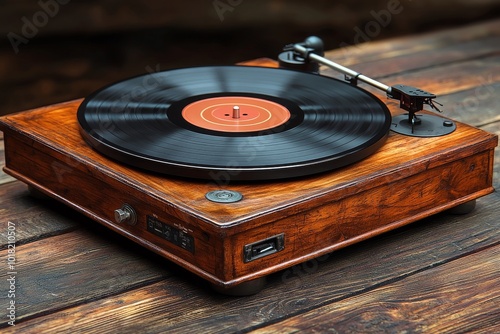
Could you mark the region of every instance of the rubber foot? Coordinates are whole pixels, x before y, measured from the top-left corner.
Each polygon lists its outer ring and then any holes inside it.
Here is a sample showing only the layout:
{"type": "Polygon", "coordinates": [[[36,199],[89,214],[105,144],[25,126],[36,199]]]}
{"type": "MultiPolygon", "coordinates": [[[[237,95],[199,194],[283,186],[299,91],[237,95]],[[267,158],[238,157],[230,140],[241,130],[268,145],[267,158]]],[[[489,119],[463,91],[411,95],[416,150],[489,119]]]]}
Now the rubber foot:
{"type": "Polygon", "coordinates": [[[221,287],[214,284],[212,284],[212,288],[217,292],[225,295],[236,296],[246,296],[253,295],[258,293],[265,287],[266,283],[266,276],[259,278],[250,281],[244,282],[232,287],[226,288],[221,287]]]}
{"type": "Polygon", "coordinates": [[[476,200],[472,200],[456,206],[446,211],[447,213],[455,215],[462,215],[467,214],[471,212],[475,209],[476,205],[476,200]]]}
{"type": "Polygon", "coordinates": [[[52,198],[39,190],[30,185],[28,185],[28,191],[30,196],[36,199],[43,200],[52,200],[52,198]]]}

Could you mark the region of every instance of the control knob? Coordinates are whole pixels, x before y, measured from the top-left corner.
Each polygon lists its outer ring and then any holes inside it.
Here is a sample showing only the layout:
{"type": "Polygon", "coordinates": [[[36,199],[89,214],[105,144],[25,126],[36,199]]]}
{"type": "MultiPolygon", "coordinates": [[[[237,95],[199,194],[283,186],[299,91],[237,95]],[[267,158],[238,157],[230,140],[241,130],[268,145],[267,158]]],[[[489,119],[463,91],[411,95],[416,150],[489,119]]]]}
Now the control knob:
{"type": "Polygon", "coordinates": [[[129,225],[135,225],[137,221],[137,216],[135,210],[128,204],[123,204],[121,208],[115,210],[114,213],[114,217],[116,222],[120,224],[125,223],[129,225]]]}

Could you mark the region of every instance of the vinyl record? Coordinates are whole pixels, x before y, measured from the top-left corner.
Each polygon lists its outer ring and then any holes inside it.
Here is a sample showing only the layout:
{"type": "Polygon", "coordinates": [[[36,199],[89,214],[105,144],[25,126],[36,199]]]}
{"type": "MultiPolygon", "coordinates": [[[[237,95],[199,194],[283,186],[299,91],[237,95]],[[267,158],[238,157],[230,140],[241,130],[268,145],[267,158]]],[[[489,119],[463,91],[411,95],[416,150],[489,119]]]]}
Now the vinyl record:
{"type": "Polygon", "coordinates": [[[146,170],[175,176],[222,181],[282,179],[313,174],[339,168],[363,159],[379,148],[385,140],[391,123],[391,116],[386,106],[370,93],[341,81],[323,76],[290,70],[239,66],[221,66],[180,69],[144,75],[110,85],[94,93],[84,100],[78,110],[78,118],[83,138],[97,151],[120,162],[146,170]]]}

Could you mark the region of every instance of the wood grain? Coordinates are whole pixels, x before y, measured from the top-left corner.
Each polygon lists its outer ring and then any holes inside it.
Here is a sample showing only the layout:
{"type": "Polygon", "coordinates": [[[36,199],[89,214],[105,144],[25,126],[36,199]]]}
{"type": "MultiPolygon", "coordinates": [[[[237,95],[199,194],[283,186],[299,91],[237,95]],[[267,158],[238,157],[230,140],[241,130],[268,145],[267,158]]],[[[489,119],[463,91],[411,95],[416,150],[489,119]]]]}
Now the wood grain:
{"type": "Polygon", "coordinates": [[[24,244],[53,235],[62,234],[75,229],[81,221],[82,216],[76,213],[65,206],[54,201],[42,200],[36,200],[29,195],[26,185],[19,182],[11,182],[0,187],[0,198],[2,199],[0,203],[0,249],[6,248],[7,242],[8,222],[14,223],[17,229],[16,238],[16,245],[24,244]]]}
{"type": "MultiPolygon", "coordinates": [[[[92,230],[82,230],[74,231],[32,242],[26,245],[16,245],[16,269],[17,275],[23,283],[18,285],[16,302],[18,319],[29,318],[37,314],[56,309],[63,309],[69,306],[86,302],[157,281],[168,275],[168,271],[159,266],[157,258],[144,250],[102,229],[96,228],[92,230]]],[[[5,273],[1,273],[0,276],[3,281],[9,276],[5,273]]],[[[2,258],[6,258],[7,250],[2,250],[2,258]]],[[[16,225],[17,230],[22,231],[23,225],[16,225]]]]}
{"type": "MultiPolygon", "coordinates": [[[[390,53],[391,57],[378,57],[372,60],[354,64],[348,66],[354,70],[369,76],[377,78],[385,77],[389,74],[402,73],[408,73],[408,71],[419,70],[426,68],[436,69],[439,67],[445,67],[452,64],[470,60],[472,58],[480,58],[494,55],[498,49],[494,45],[500,42],[500,30],[497,35],[478,40],[466,41],[459,44],[455,44],[440,47],[440,53],[431,48],[427,49],[417,45],[407,50],[408,53],[398,54],[394,52],[390,53]]],[[[332,73],[331,70],[321,67],[327,73],[332,73]]],[[[350,52],[350,48],[345,50],[346,53],[350,52]]],[[[341,58],[338,62],[343,65],[341,58]]]]}
{"type": "Polygon", "coordinates": [[[427,332],[444,333],[460,332],[493,333],[499,329],[500,310],[497,306],[500,302],[500,291],[497,286],[500,279],[500,248],[498,244],[481,252],[462,257],[444,265],[411,275],[389,285],[380,287],[353,297],[290,318],[286,320],[252,332],[253,333],[278,333],[319,332],[351,333],[370,332],[404,332],[423,333],[427,332]],[[486,314],[478,310],[491,310],[486,314]]]}
{"type": "MultiPolygon", "coordinates": [[[[391,59],[385,59],[375,68],[379,69],[379,75],[371,77],[381,80],[388,85],[402,83],[421,88],[440,96],[467,90],[477,90],[477,95],[483,97],[492,90],[481,87],[497,84],[500,80],[500,75],[497,73],[500,65],[499,56],[488,54],[478,59],[468,60],[464,62],[448,63],[435,67],[424,67],[415,72],[409,74],[391,68],[397,65],[397,60],[391,59]]],[[[384,101],[386,98],[383,93],[370,86],[362,84],[362,87],[381,97],[384,101]]],[[[331,76],[342,79],[343,76],[332,70],[325,70],[324,73],[331,76]]],[[[369,76],[371,71],[367,70],[362,73],[369,76]]],[[[354,68],[353,69],[359,71],[359,69],[354,68]]]]}
{"type": "MultiPolygon", "coordinates": [[[[458,48],[453,54],[447,52],[448,56],[464,60],[471,59],[470,52],[476,53],[482,51],[468,48],[464,50],[459,49],[460,44],[469,45],[469,43],[477,43],[482,47],[490,47],[484,43],[479,42],[500,36],[500,29],[498,24],[498,20],[483,21],[479,24],[471,26],[467,25],[451,29],[447,29],[412,35],[411,38],[404,36],[388,40],[374,41],[357,44],[348,43],[330,51],[326,52],[326,56],[334,61],[338,61],[345,66],[363,66],[367,63],[384,60],[388,61],[394,58],[401,59],[407,56],[413,57],[416,54],[426,54],[431,56],[430,60],[420,59],[414,64],[418,66],[424,62],[432,61],[436,57],[441,57],[440,53],[441,49],[448,50],[458,48]]],[[[380,70],[380,68],[369,68],[375,70],[380,70]]],[[[437,65],[432,63],[427,65],[437,65]]]]}

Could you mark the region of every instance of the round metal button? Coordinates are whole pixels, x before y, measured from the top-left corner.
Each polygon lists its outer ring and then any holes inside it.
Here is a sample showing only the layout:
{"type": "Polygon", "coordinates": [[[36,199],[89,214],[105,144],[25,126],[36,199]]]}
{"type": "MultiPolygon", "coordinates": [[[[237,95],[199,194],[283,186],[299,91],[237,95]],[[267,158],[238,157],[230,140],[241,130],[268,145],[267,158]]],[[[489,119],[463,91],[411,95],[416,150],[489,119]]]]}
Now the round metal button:
{"type": "Polygon", "coordinates": [[[134,209],[128,204],[123,204],[121,208],[114,210],[114,217],[116,222],[120,224],[125,223],[129,225],[135,225],[137,221],[137,215],[134,209]]]}
{"type": "Polygon", "coordinates": [[[213,202],[220,203],[232,203],[240,201],[243,197],[244,196],[240,193],[236,191],[226,190],[214,190],[216,191],[211,191],[207,193],[206,192],[205,198],[213,202]]]}
{"type": "Polygon", "coordinates": [[[130,214],[129,212],[122,209],[117,209],[114,211],[115,221],[118,223],[123,223],[129,220],[131,215],[130,214]]]}

